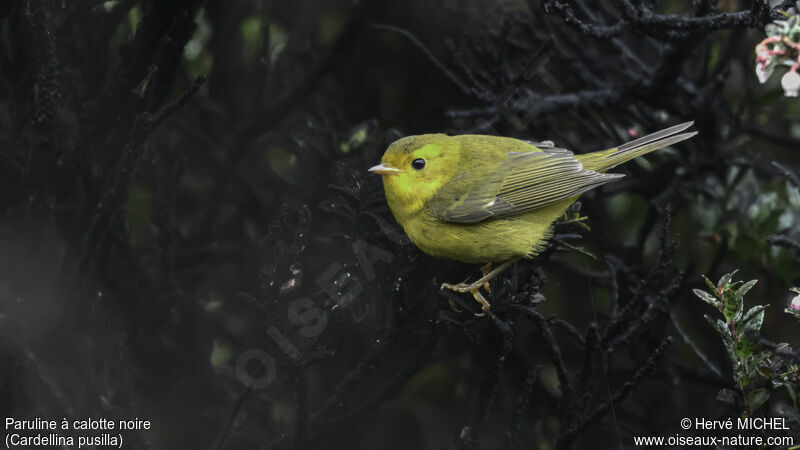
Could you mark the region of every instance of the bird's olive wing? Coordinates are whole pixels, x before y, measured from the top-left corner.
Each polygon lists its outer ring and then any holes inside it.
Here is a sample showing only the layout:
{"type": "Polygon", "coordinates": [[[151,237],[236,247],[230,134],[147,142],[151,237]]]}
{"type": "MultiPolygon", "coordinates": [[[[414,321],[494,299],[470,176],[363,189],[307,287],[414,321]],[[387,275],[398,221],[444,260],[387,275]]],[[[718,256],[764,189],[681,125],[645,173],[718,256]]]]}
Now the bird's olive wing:
{"type": "Polygon", "coordinates": [[[568,150],[552,146],[542,146],[539,151],[511,152],[506,160],[487,176],[479,170],[462,172],[444,185],[428,203],[428,208],[432,215],[443,221],[455,223],[476,223],[492,217],[502,217],[534,210],[573,197],[598,186],[624,176],[620,174],[605,174],[586,169],[568,150]]]}

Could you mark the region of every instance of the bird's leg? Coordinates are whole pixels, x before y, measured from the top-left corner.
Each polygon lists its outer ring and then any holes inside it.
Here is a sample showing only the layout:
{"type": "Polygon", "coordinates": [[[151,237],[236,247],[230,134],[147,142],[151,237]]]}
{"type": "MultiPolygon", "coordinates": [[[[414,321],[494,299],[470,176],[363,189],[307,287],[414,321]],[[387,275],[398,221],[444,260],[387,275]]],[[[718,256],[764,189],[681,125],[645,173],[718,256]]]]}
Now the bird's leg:
{"type": "MultiPolygon", "coordinates": [[[[474,282],[469,284],[463,283],[452,285],[444,282],[441,287],[450,289],[454,291],[463,293],[472,292],[481,288],[483,284],[488,282],[494,278],[510,266],[521,258],[517,257],[518,258],[513,258],[503,263],[489,272],[484,274],[484,276],[474,282]]],[[[487,268],[488,265],[483,268],[487,268]]]]}
{"type": "MultiPolygon", "coordinates": [[[[487,275],[491,270],[492,266],[492,262],[489,262],[480,269],[483,276],[487,275]]],[[[490,285],[486,281],[483,285],[484,290],[488,293],[491,293],[490,285]]]]}
{"type": "MultiPolygon", "coordinates": [[[[477,301],[481,304],[483,309],[483,305],[489,305],[485,298],[481,295],[479,291],[475,291],[473,295],[477,301]]],[[[491,269],[492,263],[490,262],[480,268],[482,275],[486,275],[491,269]]],[[[448,300],[451,309],[458,313],[463,312],[459,309],[458,309],[452,300],[448,300]]],[[[488,281],[482,285],[487,293],[491,293],[488,281]]],[[[478,316],[483,316],[483,314],[478,314],[478,316]]],[[[463,285],[466,281],[460,283],[463,285]]]]}
{"type": "MultiPolygon", "coordinates": [[[[446,288],[457,292],[464,293],[468,292],[472,294],[476,301],[480,303],[483,311],[486,311],[490,309],[490,305],[480,292],[480,289],[491,280],[521,258],[517,257],[507,261],[485,274],[478,280],[470,284],[462,283],[454,285],[443,283],[441,288],[446,288]]],[[[488,268],[488,264],[483,268],[488,268]]]]}
{"type": "Polygon", "coordinates": [[[589,219],[588,218],[587,216],[581,216],[572,218],[568,218],[568,215],[565,213],[562,217],[566,218],[562,221],[558,222],[559,225],[562,225],[574,223],[584,222],[589,219]]]}

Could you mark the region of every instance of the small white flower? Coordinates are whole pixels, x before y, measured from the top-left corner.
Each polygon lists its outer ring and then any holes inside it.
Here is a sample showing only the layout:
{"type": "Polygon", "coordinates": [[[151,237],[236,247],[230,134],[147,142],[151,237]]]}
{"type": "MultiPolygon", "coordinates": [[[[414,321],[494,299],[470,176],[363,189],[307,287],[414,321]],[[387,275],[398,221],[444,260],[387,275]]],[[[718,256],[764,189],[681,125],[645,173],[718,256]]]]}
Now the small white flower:
{"type": "Polygon", "coordinates": [[[756,69],[755,71],[759,81],[762,84],[766,82],[768,78],[772,75],[774,68],[774,64],[766,64],[761,62],[756,65],[756,69]]]}
{"type": "Polygon", "coordinates": [[[794,71],[789,71],[782,77],[781,84],[787,97],[798,97],[798,90],[800,90],[800,75],[794,71]]]}
{"type": "Polygon", "coordinates": [[[792,299],[791,305],[791,309],[795,310],[796,311],[800,311],[800,294],[799,294],[792,299]]]}

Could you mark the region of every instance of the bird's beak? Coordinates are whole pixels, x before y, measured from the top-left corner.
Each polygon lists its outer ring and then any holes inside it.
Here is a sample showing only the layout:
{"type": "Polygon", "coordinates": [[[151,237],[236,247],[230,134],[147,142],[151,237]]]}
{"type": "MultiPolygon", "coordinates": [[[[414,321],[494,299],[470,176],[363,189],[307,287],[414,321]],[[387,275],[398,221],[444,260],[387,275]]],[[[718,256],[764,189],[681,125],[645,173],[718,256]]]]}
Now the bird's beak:
{"type": "Polygon", "coordinates": [[[368,172],[375,174],[384,175],[395,175],[403,171],[401,170],[390,166],[385,163],[381,163],[368,169],[368,172]]]}

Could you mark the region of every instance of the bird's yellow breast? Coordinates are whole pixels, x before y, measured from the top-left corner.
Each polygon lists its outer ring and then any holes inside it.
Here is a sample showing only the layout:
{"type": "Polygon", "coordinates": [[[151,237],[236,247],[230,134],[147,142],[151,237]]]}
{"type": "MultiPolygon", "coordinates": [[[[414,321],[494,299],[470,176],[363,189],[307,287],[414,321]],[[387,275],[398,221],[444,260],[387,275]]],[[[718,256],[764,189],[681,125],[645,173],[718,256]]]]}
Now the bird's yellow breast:
{"type": "Polygon", "coordinates": [[[471,263],[502,262],[515,257],[532,257],[542,251],[547,240],[552,234],[551,225],[577,197],[535,210],[514,216],[487,220],[473,224],[460,224],[443,222],[430,215],[423,207],[417,215],[409,216],[395,213],[395,217],[411,240],[420,250],[435,257],[471,263]]]}

